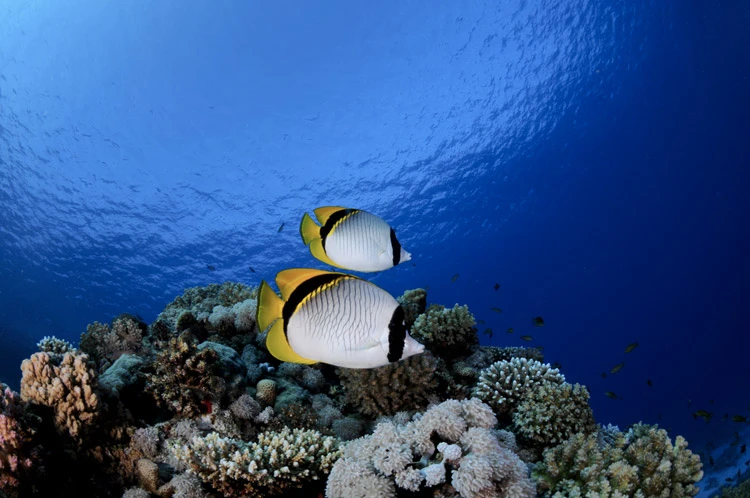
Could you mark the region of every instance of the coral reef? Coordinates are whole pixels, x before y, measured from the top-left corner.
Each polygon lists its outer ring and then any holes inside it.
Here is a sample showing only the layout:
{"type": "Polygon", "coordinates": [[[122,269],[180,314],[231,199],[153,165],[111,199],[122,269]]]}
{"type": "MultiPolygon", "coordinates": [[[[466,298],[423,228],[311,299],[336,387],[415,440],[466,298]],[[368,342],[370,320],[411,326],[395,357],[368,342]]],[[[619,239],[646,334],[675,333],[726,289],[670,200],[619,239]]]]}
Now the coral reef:
{"type": "Polygon", "coordinates": [[[559,370],[535,360],[529,360],[525,358],[513,358],[509,361],[503,360],[494,363],[480,372],[479,380],[473,392],[473,396],[477,397],[492,407],[497,415],[512,414],[524,395],[531,389],[544,383],[562,384],[565,380],[564,375],[560,374],[559,370]]]}
{"type": "Polygon", "coordinates": [[[425,312],[426,306],[426,298],[427,294],[424,289],[419,288],[419,289],[408,290],[398,297],[397,300],[405,311],[405,322],[408,330],[412,328],[418,316],[425,312]]]}
{"type": "Polygon", "coordinates": [[[94,424],[100,411],[98,394],[96,393],[97,379],[93,365],[86,354],[66,353],[60,357],[41,352],[22,362],[21,396],[24,401],[50,407],[54,413],[55,426],[60,433],[66,433],[76,440],[81,437],[84,430],[94,424]]]}
{"type": "Polygon", "coordinates": [[[592,411],[588,403],[589,394],[586,388],[578,384],[572,385],[567,383],[559,384],[552,382],[545,382],[532,388],[526,393],[514,412],[512,418],[516,434],[523,440],[531,444],[545,447],[550,445],[559,443],[577,433],[593,433],[596,429],[592,411]]]}
{"type": "Polygon", "coordinates": [[[399,411],[422,409],[433,398],[437,382],[434,376],[437,368],[435,357],[427,353],[381,367],[372,369],[337,369],[345,393],[347,402],[353,406],[358,412],[371,417],[394,414],[399,411]]]}
{"type": "Polygon", "coordinates": [[[294,489],[302,487],[309,481],[319,480],[329,473],[333,463],[339,458],[338,439],[328,436],[324,436],[315,431],[285,428],[278,432],[270,431],[259,434],[256,441],[250,443],[222,437],[215,433],[211,433],[204,437],[194,437],[189,444],[176,445],[171,449],[177,459],[188,466],[201,480],[226,497],[281,495],[294,489]]]}
{"type": "Polygon", "coordinates": [[[524,463],[508,448],[503,446],[493,429],[497,421],[490,408],[476,399],[462,401],[450,400],[434,406],[405,424],[388,421],[379,422],[372,434],[345,444],[342,457],[334,465],[328,480],[326,491],[326,498],[363,498],[396,497],[398,489],[414,492],[434,487],[446,492],[452,487],[461,497],[474,498],[494,496],[534,497],[534,487],[524,463]]]}
{"type": "Polygon", "coordinates": [[[543,461],[536,465],[533,474],[538,483],[538,489],[543,496],[596,496],[604,498],[665,496],[678,498],[695,496],[699,490],[695,485],[703,476],[701,460],[687,448],[687,442],[679,435],[673,443],[665,431],[655,426],[636,424],[626,434],[620,434],[610,443],[602,443],[596,434],[577,434],[561,444],[544,452],[543,461]]]}
{"type": "Polygon", "coordinates": [[[471,353],[473,347],[479,343],[477,332],[475,328],[476,322],[473,315],[469,311],[467,306],[460,306],[456,304],[451,310],[439,305],[431,305],[425,312],[417,317],[410,332],[413,337],[436,355],[446,358],[453,358],[471,353]]]}
{"type": "Polygon", "coordinates": [[[53,336],[45,336],[37,343],[37,347],[40,352],[45,352],[54,355],[61,355],[70,352],[75,352],[75,349],[71,343],[53,336]]]}
{"type": "Polygon", "coordinates": [[[101,372],[107,368],[122,355],[128,353],[138,353],[142,348],[142,338],[147,326],[128,315],[122,315],[114,320],[111,326],[97,322],[88,325],[85,333],[81,335],[80,350],[88,355],[96,364],[101,372]]]}
{"type": "Polygon", "coordinates": [[[28,483],[37,454],[37,449],[33,441],[33,437],[35,430],[28,419],[26,403],[20,397],[4,384],[0,383],[0,496],[14,496],[22,491],[22,481],[28,483]]]}

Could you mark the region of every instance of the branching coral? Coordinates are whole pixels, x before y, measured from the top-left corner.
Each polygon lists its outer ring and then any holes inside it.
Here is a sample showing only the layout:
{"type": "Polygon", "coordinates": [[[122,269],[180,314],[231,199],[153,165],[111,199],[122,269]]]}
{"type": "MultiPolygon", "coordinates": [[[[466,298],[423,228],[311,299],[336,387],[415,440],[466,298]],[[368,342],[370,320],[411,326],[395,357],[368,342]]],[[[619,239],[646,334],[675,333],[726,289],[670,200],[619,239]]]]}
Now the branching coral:
{"type": "Polygon", "coordinates": [[[492,429],[497,421],[490,408],[476,399],[459,401],[449,400],[430,408],[423,414],[402,425],[389,420],[378,424],[372,434],[345,444],[342,457],[334,466],[328,481],[326,491],[327,498],[366,498],[395,497],[397,488],[413,492],[436,486],[435,493],[449,490],[451,485],[464,498],[499,496],[530,498],[534,496],[534,486],[522,461],[506,447],[502,445],[498,436],[492,429]]]}
{"type": "Polygon", "coordinates": [[[75,349],[71,343],[53,336],[45,336],[37,343],[37,347],[40,352],[45,352],[56,355],[61,355],[70,352],[75,352],[75,349]]]}
{"type": "Polygon", "coordinates": [[[518,405],[513,414],[513,421],[517,435],[527,442],[539,446],[547,446],[559,443],[577,433],[593,433],[596,429],[592,411],[588,403],[589,394],[586,388],[578,384],[572,385],[566,383],[558,384],[551,382],[545,382],[529,390],[518,405]]]}
{"type": "Polygon", "coordinates": [[[142,340],[144,329],[139,322],[128,316],[123,316],[115,319],[112,326],[96,322],[87,326],[87,331],[81,335],[80,346],[81,351],[88,354],[93,361],[94,361],[102,372],[122,355],[128,353],[138,353],[142,348],[142,340]]]}
{"type": "Polygon", "coordinates": [[[472,395],[491,405],[496,414],[512,414],[524,394],[531,389],[544,383],[562,384],[565,380],[564,376],[556,369],[547,364],[543,364],[535,360],[528,360],[524,358],[514,358],[509,361],[499,361],[491,365],[480,373],[479,380],[472,395]]]}
{"type": "Polygon", "coordinates": [[[146,375],[148,379],[146,389],[154,398],[158,404],[180,417],[189,417],[210,411],[210,407],[207,403],[220,402],[225,390],[225,382],[216,375],[219,371],[219,354],[212,348],[198,349],[195,339],[188,334],[170,340],[167,344],[165,350],[158,354],[152,365],[152,371],[146,375]]]}
{"type": "Polygon", "coordinates": [[[437,383],[435,379],[436,361],[432,355],[426,353],[381,367],[372,369],[337,369],[345,393],[347,402],[353,406],[361,413],[368,416],[391,415],[399,411],[420,409],[426,406],[432,396],[437,383]]]}
{"type": "Polygon", "coordinates": [[[405,322],[408,330],[413,327],[415,321],[419,315],[425,312],[426,306],[426,291],[420,288],[418,289],[408,290],[398,297],[397,300],[405,311],[405,322]]]}
{"type": "Polygon", "coordinates": [[[460,306],[456,304],[451,310],[439,305],[431,305],[426,312],[418,316],[411,330],[411,335],[433,353],[444,358],[453,358],[467,354],[477,345],[479,341],[475,326],[476,322],[473,315],[469,311],[467,306],[460,306]]]}
{"type": "Polygon", "coordinates": [[[188,466],[201,480],[226,497],[281,495],[303,486],[308,482],[318,480],[326,475],[340,455],[337,438],[325,436],[316,431],[284,428],[280,431],[269,431],[259,434],[257,441],[249,443],[222,437],[215,433],[211,433],[204,437],[195,437],[189,444],[175,445],[172,450],[176,458],[188,466]]]}
{"type": "Polygon", "coordinates": [[[687,449],[687,442],[678,435],[673,444],[666,431],[655,426],[636,424],[627,433],[614,438],[611,443],[605,443],[595,434],[577,434],[559,445],[544,452],[544,458],[533,471],[540,492],[545,496],[595,496],[604,498],[661,496],[678,498],[695,496],[699,490],[695,485],[703,476],[700,458],[687,449]]]}
{"type": "Polygon", "coordinates": [[[515,358],[525,358],[529,360],[544,361],[544,357],[540,349],[536,348],[514,347],[479,346],[469,357],[464,360],[465,364],[475,369],[482,370],[499,361],[509,361],[515,358]]]}
{"type": "Polygon", "coordinates": [[[53,409],[55,416],[55,425],[59,433],[66,433],[75,439],[80,438],[83,431],[94,424],[100,412],[99,399],[96,393],[97,379],[93,365],[86,354],[65,353],[64,355],[53,358],[49,353],[36,353],[22,363],[21,397],[26,401],[46,406],[53,409]]]}

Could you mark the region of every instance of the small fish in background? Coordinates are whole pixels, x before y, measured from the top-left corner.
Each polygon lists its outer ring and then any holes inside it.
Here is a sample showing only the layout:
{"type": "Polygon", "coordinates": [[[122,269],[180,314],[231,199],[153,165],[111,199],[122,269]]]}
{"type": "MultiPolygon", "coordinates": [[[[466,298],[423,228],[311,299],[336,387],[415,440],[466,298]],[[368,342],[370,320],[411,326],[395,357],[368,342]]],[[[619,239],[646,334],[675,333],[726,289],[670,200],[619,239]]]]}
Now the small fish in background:
{"type": "Polygon", "coordinates": [[[713,405],[714,404],[714,400],[712,398],[709,402],[709,404],[713,405]]]}
{"type": "Polygon", "coordinates": [[[647,379],[647,384],[649,387],[653,387],[653,383],[652,383],[651,379],[647,379]]]}
{"type": "Polygon", "coordinates": [[[695,421],[699,418],[703,418],[707,423],[712,419],[713,413],[705,410],[698,410],[694,412],[693,413],[692,415],[695,421]]]}
{"type": "Polygon", "coordinates": [[[521,339],[528,342],[533,341],[533,337],[529,335],[524,335],[519,338],[521,339]]]}
{"type": "Polygon", "coordinates": [[[556,361],[551,364],[551,367],[559,370],[562,369],[562,364],[558,361],[556,361]]]}
{"type": "Polygon", "coordinates": [[[639,343],[637,342],[633,342],[626,347],[624,351],[625,353],[629,353],[631,352],[639,346],[639,343]]]}
{"type": "Polygon", "coordinates": [[[483,320],[480,319],[476,320],[478,324],[483,324],[487,323],[483,320]]]}
{"type": "Polygon", "coordinates": [[[494,286],[494,290],[497,291],[498,291],[500,287],[499,283],[495,283],[494,286]]]}
{"type": "Polygon", "coordinates": [[[728,420],[729,418],[729,417],[728,413],[725,413],[722,418],[721,421],[724,422],[728,420]]]}
{"type": "Polygon", "coordinates": [[[710,466],[714,466],[715,464],[715,463],[711,455],[709,455],[709,458],[708,458],[710,466]]]}
{"type": "Polygon", "coordinates": [[[740,448],[740,454],[745,454],[746,452],[746,444],[742,444],[740,448]]]}
{"type": "Polygon", "coordinates": [[[625,365],[625,363],[624,362],[616,365],[612,368],[610,372],[611,374],[615,374],[621,370],[625,365]]]}
{"type": "Polygon", "coordinates": [[[534,347],[536,348],[534,349],[536,349],[541,352],[543,352],[545,348],[543,346],[539,345],[534,347]]]}
{"type": "Polygon", "coordinates": [[[252,273],[256,273],[256,271],[252,268],[254,267],[248,266],[249,271],[252,273]]]}
{"type": "Polygon", "coordinates": [[[366,211],[335,206],[325,206],[314,209],[314,213],[320,225],[316,223],[308,213],[303,214],[299,230],[303,241],[308,247],[312,256],[326,264],[345,269],[364,272],[374,272],[386,270],[411,260],[411,254],[404,250],[396,236],[395,230],[381,218],[366,211]]]}
{"type": "Polygon", "coordinates": [[[207,265],[207,269],[212,272],[216,270],[216,268],[212,265],[207,265]]]}
{"type": "Polygon", "coordinates": [[[602,372],[601,375],[602,378],[606,378],[607,376],[606,372],[602,372]]]}
{"type": "Polygon", "coordinates": [[[609,391],[605,391],[605,396],[609,397],[609,398],[617,400],[621,398],[613,392],[609,391]]]}
{"type": "Polygon", "coordinates": [[[278,229],[277,233],[281,233],[285,225],[285,222],[282,222],[282,223],[278,229]]]}
{"type": "Polygon", "coordinates": [[[507,333],[511,334],[514,333],[514,329],[511,327],[507,329],[506,332],[507,333]]]}
{"type": "Polygon", "coordinates": [[[502,309],[496,307],[492,307],[491,310],[492,311],[498,313],[502,313],[502,309]]]}
{"type": "Polygon", "coordinates": [[[452,279],[451,277],[451,282],[455,282],[459,277],[460,274],[456,273],[458,274],[453,275],[452,279]]]}
{"type": "Polygon", "coordinates": [[[488,335],[490,339],[491,338],[493,337],[493,332],[491,328],[486,328],[488,329],[484,330],[484,334],[488,335]]]}
{"type": "Polygon", "coordinates": [[[297,268],[280,271],[275,278],[281,297],[263,280],[259,288],[256,321],[260,330],[269,329],[265,343],[271,355],[282,361],[305,364],[321,362],[345,368],[376,368],[423,352],[425,347],[410,336],[405,325],[405,313],[399,302],[383,289],[361,278],[336,272],[297,268]]]}
{"type": "Polygon", "coordinates": [[[739,415],[736,415],[732,416],[732,421],[738,423],[747,423],[747,419],[746,416],[739,415]]]}
{"type": "Polygon", "coordinates": [[[537,327],[541,327],[545,324],[544,320],[541,316],[537,316],[532,319],[532,322],[533,326],[537,327]]]}

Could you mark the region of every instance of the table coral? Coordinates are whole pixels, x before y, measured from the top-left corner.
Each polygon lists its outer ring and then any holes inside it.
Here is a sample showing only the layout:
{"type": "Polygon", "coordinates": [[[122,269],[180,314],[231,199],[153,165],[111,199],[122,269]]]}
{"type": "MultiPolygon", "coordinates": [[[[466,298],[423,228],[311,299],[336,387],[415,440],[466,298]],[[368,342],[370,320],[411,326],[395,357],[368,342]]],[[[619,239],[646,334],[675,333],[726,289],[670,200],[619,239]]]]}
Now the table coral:
{"type": "Polygon", "coordinates": [[[437,494],[443,491],[447,493],[451,486],[464,498],[499,497],[530,498],[534,496],[534,487],[524,463],[509,449],[503,446],[492,428],[498,423],[489,406],[475,399],[471,400],[449,400],[432,407],[405,424],[398,424],[393,421],[380,422],[372,434],[345,444],[342,457],[335,464],[327,481],[326,498],[383,498],[396,496],[397,489],[418,493],[428,487],[437,494]]]}
{"type": "Polygon", "coordinates": [[[703,476],[701,460],[687,448],[687,443],[681,436],[677,436],[673,444],[666,431],[655,426],[636,424],[626,433],[614,438],[611,443],[602,443],[603,439],[594,434],[577,434],[558,446],[545,451],[543,461],[537,464],[533,472],[542,496],[597,496],[602,498],[663,496],[677,498],[696,496],[699,490],[695,485],[703,476]]]}
{"type": "Polygon", "coordinates": [[[477,332],[475,327],[476,321],[466,305],[462,306],[456,304],[451,310],[440,305],[432,305],[422,314],[417,317],[410,332],[413,338],[424,345],[429,350],[438,356],[446,358],[452,358],[468,354],[479,342],[477,332]]]}
{"type": "Polygon", "coordinates": [[[502,360],[494,363],[480,372],[479,380],[473,392],[474,396],[489,404],[498,415],[511,414],[526,392],[535,387],[545,383],[562,384],[566,379],[559,371],[548,364],[544,364],[538,361],[524,358],[513,358],[509,361],[502,360]]]}
{"type": "Polygon", "coordinates": [[[433,396],[437,382],[435,378],[436,360],[432,355],[427,353],[410,357],[404,360],[377,368],[369,369],[336,369],[345,392],[346,400],[362,414],[372,417],[383,415],[392,415],[399,411],[422,409],[433,396]]]}
{"type": "Polygon", "coordinates": [[[86,354],[65,353],[54,358],[48,353],[39,352],[22,362],[21,398],[26,401],[49,407],[54,411],[57,432],[68,434],[75,439],[80,439],[83,431],[94,424],[99,414],[99,399],[96,391],[98,383],[93,365],[86,354]]]}
{"type": "Polygon", "coordinates": [[[215,433],[193,439],[189,444],[175,445],[172,450],[176,458],[186,464],[201,480],[226,497],[283,495],[310,482],[324,478],[340,455],[338,439],[330,436],[324,436],[316,431],[284,428],[280,431],[267,431],[259,434],[257,440],[249,443],[222,437],[215,433]]]}

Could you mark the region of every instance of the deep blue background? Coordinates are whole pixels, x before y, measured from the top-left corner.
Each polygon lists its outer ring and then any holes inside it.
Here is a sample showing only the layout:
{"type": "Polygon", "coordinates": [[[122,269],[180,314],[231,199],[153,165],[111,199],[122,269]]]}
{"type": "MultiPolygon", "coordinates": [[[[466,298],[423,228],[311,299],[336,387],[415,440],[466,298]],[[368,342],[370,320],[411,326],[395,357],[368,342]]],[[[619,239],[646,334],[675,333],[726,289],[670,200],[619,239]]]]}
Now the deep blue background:
{"type": "Polygon", "coordinates": [[[0,14],[0,378],[17,387],[20,363],[44,334],[76,340],[89,323],[130,311],[150,320],[185,287],[230,279],[254,285],[285,267],[315,265],[297,236],[301,213],[329,203],[369,209],[390,221],[416,262],[372,278],[395,295],[409,288],[428,285],[430,302],[466,304],[494,330],[494,345],[526,345],[518,336],[530,333],[551,361],[560,361],[568,380],[588,385],[597,420],[625,426],[636,421],[656,422],[698,444],[729,437],[739,425],[719,420],[724,413],[749,415],[747,313],[750,294],[749,161],[750,16],[746,2],[528,1],[471,6],[329,4],[324,8],[289,3],[260,8],[238,3],[166,2],[4,2],[0,14]],[[697,408],[716,412],[709,425],[690,416],[697,408]],[[599,374],[624,360],[624,370],[603,380],[599,374]],[[547,320],[543,329],[530,325],[536,314],[547,320]],[[635,340],[641,346],[627,356],[622,350],[635,340]],[[615,391],[623,400],[605,398],[604,391],[615,391]]]}

